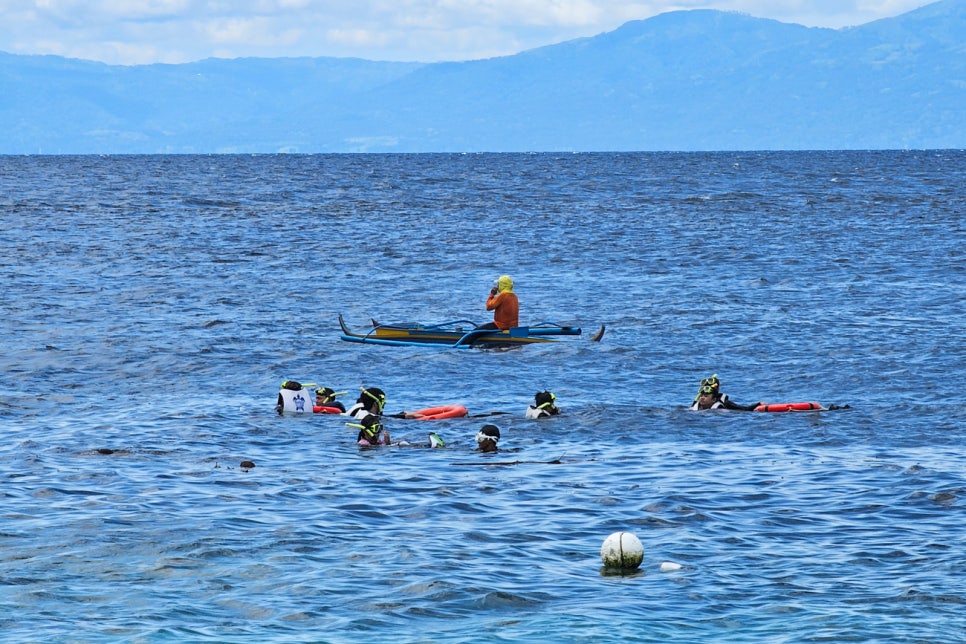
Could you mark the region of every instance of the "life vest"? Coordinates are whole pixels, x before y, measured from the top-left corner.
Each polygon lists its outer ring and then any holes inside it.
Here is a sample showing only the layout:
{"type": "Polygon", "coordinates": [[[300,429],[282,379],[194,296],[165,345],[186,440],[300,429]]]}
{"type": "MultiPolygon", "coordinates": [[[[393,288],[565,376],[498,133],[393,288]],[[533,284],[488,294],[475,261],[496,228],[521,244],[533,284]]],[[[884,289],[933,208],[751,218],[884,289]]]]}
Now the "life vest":
{"type": "Polygon", "coordinates": [[[709,410],[720,409],[725,406],[719,401],[714,403],[711,407],[705,408],[699,408],[697,401],[690,406],[689,410],[709,410]]]}
{"type": "Polygon", "coordinates": [[[346,415],[360,420],[371,413],[365,407],[364,403],[357,402],[346,411],[346,415]]]}
{"type": "Polygon", "coordinates": [[[312,413],[314,397],[308,389],[303,388],[296,390],[285,388],[281,388],[278,394],[278,398],[276,408],[280,413],[294,413],[292,414],[312,413]]]}
{"type": "Polygon", "coordinates": [[[691,410],[698,410],[719,409],[725,406],[722,400],[725,396],[717,394],[707,393],[698,396],[694,401],[690,407],[691,410]],[[706,407],[701,406],[703,402],[706,405],[709,397],[715,401],[710,406],[706,407]]]}
{"type": "Polygon", "coordinates": [[[528,419],[533,419],[548,418],[553,415],[546,409],[530,405],[527,410],[525,416],[528,419]]]}

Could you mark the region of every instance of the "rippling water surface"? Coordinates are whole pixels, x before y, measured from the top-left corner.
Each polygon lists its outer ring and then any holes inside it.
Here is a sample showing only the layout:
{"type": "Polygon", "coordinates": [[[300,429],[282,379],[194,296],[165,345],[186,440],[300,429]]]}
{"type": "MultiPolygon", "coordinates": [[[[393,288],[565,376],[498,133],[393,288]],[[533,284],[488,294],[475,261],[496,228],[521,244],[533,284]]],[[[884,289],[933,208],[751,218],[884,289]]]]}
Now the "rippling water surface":
{"type": "Polygon", "coordinates": [[[12,641],[683,641],[960,641],[966,625],[964,374],[966,153],[918,152],[513,155],[0,157],[0,639],[12,641]],[[482,303],[494,278],[506,272],[516,280],[524,324],[546,320],[608,330],[601,344],[579,341],[505,351],[372,347],[340,342],[337,314],[360,328],[372,318],[388,321],[487,320],[482,303]],[[277,417],[272,409],[279,383],[288,377],[353,391],[365,383],[388,391],[387,413],[451,403],[502,415],[428,423],[388,419],[391,434],[413,446],[360,450],[339,416],[277,417]],[[686,411],[700,380],[714,371],[737,402],[816,400],[842,409],[797,415],[686,411]],[[646,547],[640,571],[622,576],[601,569],[599,550],[608,533],[633,531],[646,547]],[[554,390],[565,415],[541,423],[523,418],[534,391],[554,390]],[[496,422],[504,433],[499,454],[474,452],[473,436],[482,422],[496,422]],[[431,428],[447,439],[446,450],[419,449],[431,428]]]}

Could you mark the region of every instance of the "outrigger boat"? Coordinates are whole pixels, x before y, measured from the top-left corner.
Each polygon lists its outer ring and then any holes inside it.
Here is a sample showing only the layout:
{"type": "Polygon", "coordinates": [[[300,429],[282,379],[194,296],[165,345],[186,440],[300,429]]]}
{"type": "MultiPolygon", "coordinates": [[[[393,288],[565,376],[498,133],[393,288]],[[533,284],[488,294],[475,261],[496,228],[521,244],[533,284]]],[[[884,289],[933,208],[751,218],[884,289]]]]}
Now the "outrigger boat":
{"type": "MultiPolygon", "coordinates": [[[[507,330],[483,329],[470,320],[458,320],[430,325],[414,323],[392,324],[381,324],[373,320],[371,328],[364,332],[349,329],[341,313],[338,319],[342,330],[342,340],[351,342],[400,346],[446,346],[454,348],[510,346],[540,343],[556,342],[560,337],[581,335],[581,328],[544,322],[535,325],[515,327],[507,330]]],[[[589,340],[596,342],[602,338],[605,329],[603,325],[589,340]]]]}

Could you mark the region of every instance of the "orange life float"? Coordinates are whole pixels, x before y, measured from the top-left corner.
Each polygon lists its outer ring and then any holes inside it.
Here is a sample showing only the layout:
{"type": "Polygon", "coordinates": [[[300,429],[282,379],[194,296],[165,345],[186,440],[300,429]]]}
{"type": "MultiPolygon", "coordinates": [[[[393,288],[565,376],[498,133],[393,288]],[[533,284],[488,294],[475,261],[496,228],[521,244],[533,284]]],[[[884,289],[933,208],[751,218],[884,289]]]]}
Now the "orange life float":
{"type": "Polygon", "coordinates": [[[796,403],[783,403],[759,405],[753,411],[762,412],[777,412],[800,411],[820,411],[826,409],[820,403],[814,402],[798,402],[796,403]]]}
{"type": "Polygon", "coordinates": [[[409,413],[414,414],[416,419],[421,420],[434,420],[450,418],[463,417],[468,415],[468,411],[466,407],[458,405],[448,405],[428,408],[409,413]]]}
{"type": "Polygon", "coordinates": [[[344,411],[337,407],[325,406],[313,406],[313,413],[336,414],[340,414],[344,411]]]}

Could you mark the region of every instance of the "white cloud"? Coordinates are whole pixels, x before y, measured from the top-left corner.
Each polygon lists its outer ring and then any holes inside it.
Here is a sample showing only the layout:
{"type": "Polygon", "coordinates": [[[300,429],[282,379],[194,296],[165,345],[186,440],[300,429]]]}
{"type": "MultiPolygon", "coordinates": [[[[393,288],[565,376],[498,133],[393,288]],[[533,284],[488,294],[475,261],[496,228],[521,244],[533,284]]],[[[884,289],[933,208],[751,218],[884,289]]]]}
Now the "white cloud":
{"type": "Polygon", "coordinates": [[[50,53],[115,63],[182,62],[213,56],[351,56],[383,60],[461,60],[510,54],[538,46],[609,31],[630,20],[643,19],[671,10],[707,8],[740,12],[755,16],[814,26],[837,27],[855,25],[909,11],[925,3],[921,0],[638,0],[626,3],[619,0],[356,0],[350,3],[343,0],[3,0],[0,4],[0,50],[28,54],[50,53]]]}
{"type": "Polygon", "coordinates": [[[77,24],[90,23],[105,23],[151,19],[162,17],[176,18],[190,15],[195,3],[190,0],[36,0],[34,4],[40,15],[56,20],[77,24]]]}
{"type": "Polygon", "coordinates": [[[282,49],[298,44],[303,38],[305,34],[304,30],[295,27],[279,28],[275,22],[267,18],[255,17],[251,18],[233,18],[213,20],[204,24],[205,41],[223,48],[228,44],[242,48],[248,47],[257,48],[275,47],[282,49]]]}
{"type": "Polygon", "coordinates": [[[382,32],[377,32],[361,29],[330,29],[325,32],[327,41],[336,45],[345,46],[354,49],[363,49],[382,48],[389,44],[390,40],[389,34],[382,32]]]}

